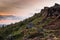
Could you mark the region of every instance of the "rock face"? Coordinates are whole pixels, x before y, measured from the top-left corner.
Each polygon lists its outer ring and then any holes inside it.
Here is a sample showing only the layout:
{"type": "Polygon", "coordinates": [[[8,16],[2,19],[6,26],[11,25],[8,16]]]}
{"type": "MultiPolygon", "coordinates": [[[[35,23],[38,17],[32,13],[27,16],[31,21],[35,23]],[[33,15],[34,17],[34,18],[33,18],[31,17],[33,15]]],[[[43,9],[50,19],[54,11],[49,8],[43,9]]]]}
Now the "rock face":
{"type": "Polygon", "coordinates": [[[60,5],[59,4],[55,4],[55,6],[49,8],[48,10],[48,14],[50,14],[50,16],[56,16],[60,15],[60,5]]]}
{"type": "MultiPolygon", "coordinates": [[[[56,2],[54,6],[50,7],[49,8],[47,7],[44,8],[44,10],[46,10],[46,11],[43,12],[46,12],[47,11],[47,13],[45,13],[46,17],[45,19],[47,18],[50,17],[52,19],[53,19],[51,22],[50,21],[49,24],[44,26],[45,29],[52,29],[52,30],[60,29],[60,5],[58,4],[56,2]],[[47,10],[46,9],[47,9],[47,10]],[[47,11],[48,10],[48,11],[47,11]]],[[[43,14],[44,14],[44,13],[43,14]]]]}
{"type": "MultiPolygon", "coordinates": [[[[59,35],[60,35],[60,31],[58,31],[60,29],[60,5],[56,3],[55,4],[54,6],[51,7],[44,7],[44,9],[41,10],[41,14],[40,15],[43,17],[42,20],[40,22],[39,21],[37,25],[40,25],[41,26],[41,24],[44,24],[45,23],[45,25],[42,27],[43,29],[50,30],[50,33],[47,34],[48,36],[46,40],[55,40],[54,38],[56,38],[57,35],[58,35],[58,37],[60,37],[59,35]],[[48,19],[52,19],[48,22],[48,24],[45,23],[48,19]],[[54,33],[51,35],[51,33],[54,33]],[[57,34],[54,36],[54,34],[57,34]]],[[[29,37],[27,39],[31,39],[32,38],[33,40],[40,40],[41,39],[42,40],[41,38],[44,38],[45,35],[44,34],[45,34],[45,31],[43,31],[41,32],[41,29],[40,29],[36,27],[37,28],[38,33],[32,34],[29,35],[29,37]]],[[[33,25],[32,25],[32,23],[30,23],[28,24],[28,28],[30,28],[31,27],[32,28],[33,25]]],[[[44,39],[45,40],[45,39],[44,39]]],[[[57,39],[56,40],[57,40],[57,39]]]]}
{"type": "Polygon", "coordinates": [[[44,12],[46,16],[47,13],[47,16],[56,16],[60,15],[60,5],[56,3],[55,4],[55,5],[51,7],[43,7],[45,8],[41,10],[41,14],[42,12],[44,16],[44,12]]]}

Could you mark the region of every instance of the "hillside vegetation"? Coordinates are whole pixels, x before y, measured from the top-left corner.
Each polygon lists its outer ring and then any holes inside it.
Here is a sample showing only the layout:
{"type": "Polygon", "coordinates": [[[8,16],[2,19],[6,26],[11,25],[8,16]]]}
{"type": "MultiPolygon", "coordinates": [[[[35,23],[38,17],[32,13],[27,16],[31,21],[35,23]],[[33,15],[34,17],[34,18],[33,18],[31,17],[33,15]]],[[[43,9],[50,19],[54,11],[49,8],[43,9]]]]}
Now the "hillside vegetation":
{"type": "Polygon", "coordinates": [[[43,7],[45,8],[40,10],[42,11],[39,13],[34,13],[36,14],[31,17],[17,23],[13,24],[12,24],[5,26],[0,27],[0,40],[60,40],[60,5],[56,3],[55,4],[55,5],[51,7],[43,7]]]}

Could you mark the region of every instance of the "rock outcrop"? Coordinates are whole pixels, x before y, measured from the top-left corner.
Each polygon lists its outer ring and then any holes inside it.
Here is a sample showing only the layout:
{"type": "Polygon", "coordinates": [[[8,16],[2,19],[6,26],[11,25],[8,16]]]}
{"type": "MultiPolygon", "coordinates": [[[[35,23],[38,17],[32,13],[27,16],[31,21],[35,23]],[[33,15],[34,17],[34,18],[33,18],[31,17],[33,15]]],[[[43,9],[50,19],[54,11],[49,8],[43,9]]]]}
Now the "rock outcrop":
{"type": "MultiPolygon", "coordinates": [[[[47,19],[48,17],[52,19],[54,19],[46,25],[44,25],[44,28],[48,29],[52,29],[52,30],[56,29],[60,29],[60,5],[56,3],[54,6],[48,8],[49,7],[45,7],[44,10],[45,10],[47,11],[47,13],[44,12],[46,11],[44,11],[43,15],[44,13],[46,16],[47,17],[43,19],[47,19]],[[47,10],[45,9],[48,9],[48,12],[47,10]]],[[[45,21],[46,20],[44,20],[44,21],[45,21]]],[[[42,22],[43,22],[43,21],[42,20],[42,22]]]]}

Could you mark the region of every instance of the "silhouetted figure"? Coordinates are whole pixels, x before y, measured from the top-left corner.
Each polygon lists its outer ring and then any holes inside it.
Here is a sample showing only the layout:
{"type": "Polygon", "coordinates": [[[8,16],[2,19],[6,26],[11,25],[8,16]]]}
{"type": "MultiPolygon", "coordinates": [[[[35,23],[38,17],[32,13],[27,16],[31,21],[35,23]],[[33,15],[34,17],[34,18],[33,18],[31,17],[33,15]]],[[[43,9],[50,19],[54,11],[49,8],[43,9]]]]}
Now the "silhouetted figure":
{"type": "Polygon", "coordinates": [[[26,28],[28,29],[33,27],[34,25],[31,21],[27,26],[26,28]]]}

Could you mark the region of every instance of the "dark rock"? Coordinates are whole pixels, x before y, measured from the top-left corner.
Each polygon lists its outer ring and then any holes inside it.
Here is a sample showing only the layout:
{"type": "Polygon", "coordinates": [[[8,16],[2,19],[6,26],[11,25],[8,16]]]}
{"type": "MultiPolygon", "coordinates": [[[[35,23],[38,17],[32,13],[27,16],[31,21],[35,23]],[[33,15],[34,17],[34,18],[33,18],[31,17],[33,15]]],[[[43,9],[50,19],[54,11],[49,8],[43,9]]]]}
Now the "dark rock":
{"type": "Polygon", "coordinates": [[[58,3],[55,3],[54,7],[55,6],[60,6],[58,3]]]}
{"type": "Polygon", "coordinates": [[[44,7],[44,10],[48,10],[50,8],[48,7],[44,7]]]}
{"type": "Polygon", "coordinates": [[[56,16],[60,15],[60,5],[56,3],[56,4],[48,9],[48,16],[56,16]]]}

